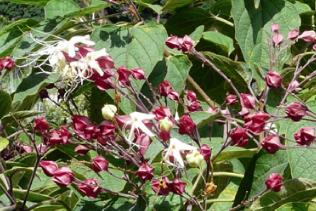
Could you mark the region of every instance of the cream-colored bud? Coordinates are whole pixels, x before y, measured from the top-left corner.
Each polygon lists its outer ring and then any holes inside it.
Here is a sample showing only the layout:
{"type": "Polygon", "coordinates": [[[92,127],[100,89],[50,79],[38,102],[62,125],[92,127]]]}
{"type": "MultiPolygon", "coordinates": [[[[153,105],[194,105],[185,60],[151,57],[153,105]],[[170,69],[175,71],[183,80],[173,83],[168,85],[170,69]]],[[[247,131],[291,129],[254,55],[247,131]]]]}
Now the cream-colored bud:
{"type": "Polygon", "coordinates": [[[163,119],[159,121],[159,126],[161,131],[168,132],[172,129],[173,125],[173,123],[170,119],[166,117],[166,118],[163,119]]]}
{"type": "Polygon", "coordinates": [[[101,111],[102,111],[102,115],[105,120],[112,120],[114,117],[117,111],[117,107],[115,105],[107,104],[105,105],[104,106],[101,111]]]}
{"type": "Polygon", "coordinates": [[[190,153],[186,155],[186,159],[189,165],[189,166],[194,167],[200,167],[204,161],[204,157],[203,156],[198,150],[195,150],[190,153]]]}

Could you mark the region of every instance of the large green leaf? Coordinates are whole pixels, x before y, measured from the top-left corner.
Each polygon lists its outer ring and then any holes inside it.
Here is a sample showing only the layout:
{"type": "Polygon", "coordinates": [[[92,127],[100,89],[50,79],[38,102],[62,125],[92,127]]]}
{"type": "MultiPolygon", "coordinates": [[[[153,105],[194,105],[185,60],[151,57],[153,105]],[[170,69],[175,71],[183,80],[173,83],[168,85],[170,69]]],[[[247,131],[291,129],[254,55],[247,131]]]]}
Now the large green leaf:
{"type": "Polygon", "coordinates": [[[219,47],[224,49],[228,54],[229,56],[234,50],[234,46],[233,39],[219,32],[215,31],[209,31],[203,33],[203,39],[207,41],[211,42],[219,46],[219,47]]]}
{"type": "Polygon", "coordinates": [[[42,6],[46,4],[49,0],[5,0],[3,1],[12,3],[21,4],[25,4],[29,5],[42,6]]]}
{"type": "Polygon", "coordinates": [[[178,8],[191,4],[194,1],[192,0],[167,0],[164,6],[163,7],[163,11],[172,11],[178,8]]]}
{"type": "Polygon", "coordinates": [[[255,201],[250,208],[252,210],[274,210],[284,204],[291,202],[303,202],[311,199],[315,197],[316,193],[316,183],[313,181],[307,179],[299,178],[300,179],[295,179],[285,182],[285,183],[280,192],[271,192],[271,191],[266,193],[255,201]]]}
{"type": "Polygon", "coordinates": [[[48,19],[52,19],[58,17],[63,17],[67,15],[77,11],[81,9],[80,8],[79,5],[72,0],[50,0],[46,5],[44,8],[45,12],[45,17],[48,19]]]}
{"type": "MultiPolygon", "coordinates": [[[[94,31],[92,35],[92,39],[96,42],[96,47],[100,49],[105,47],[110,55],[111,55],[117,66],[126,66],[127,68],[131,68],[140,67],[144,69],[146,75],[149,76],[153,69],[159,61],[163,59],[163,53],[165,45],[164,42],[167,37],[167,33],[162,25],[153,23],[142,25],[138,25],[131,27],[127,26],[121,27],[113,25],[109,25],[101,27],[97,27],[94,31]]],[[[139,90],[144,82],[142,81],[135,84],[139,90]]]]}
{"type": "Polygon", "coordinates": [[[6,148],[9,144],[9,140],[5,138],[1,137],[0,138],[0,152],[6,148]]]}
{"type": "Polygon", "coordinates": [[[4,91],[0,90],[0,103],[1,101],[0,106],[0,119],[5,115],[11,110],[11,106],[12,100],[10,95],[4,91]]]}
{"type": "MultiPolygon", "coordinates": [[[[299,28],[300,24],[300,19],[299,15],[301,11],[296,8],[294,4],[286,0],[268,0],[260,1],[259,9],[256,9],[254,5],[247,0],[234,0],[232,3],[232,16],[234,20],[236,33],[235,34],[236,39],[238,42],[246,61],[250,64],[258,64],[260,67],[269,68],[269,48],[268,44],[271,37],[271,25],[277,22],[280,26],[280,30],[286,40],[287,34],[290,30],[299,28]]],[[[279,62],[278,66],[280,69],[287,59],[289,55],[288,48],[284,48],[279,57],[274,59],[279,62]]]]}

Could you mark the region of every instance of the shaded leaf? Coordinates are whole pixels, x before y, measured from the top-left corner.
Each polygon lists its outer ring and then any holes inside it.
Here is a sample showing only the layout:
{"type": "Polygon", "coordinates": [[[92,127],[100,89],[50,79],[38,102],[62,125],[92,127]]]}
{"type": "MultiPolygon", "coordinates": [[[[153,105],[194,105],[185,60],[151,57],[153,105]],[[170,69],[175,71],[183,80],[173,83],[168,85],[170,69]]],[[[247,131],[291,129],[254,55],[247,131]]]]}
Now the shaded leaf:
{"type": "Polygon", "coordinates": [[[5,115],[11,110],[11,106],[12,100],[10,95],[4,91],[0,90],[0,103],[1,101],[0,106],[0,119],[5,115]]]}
{"type": "Polygon", "coordinates": [[[229,56],[234,50],[234,46],[233,39],[219,32],[213,31],[203,32],[203,39],[205,40],[213,43],[224,49],[228,54],[229,56]]]}

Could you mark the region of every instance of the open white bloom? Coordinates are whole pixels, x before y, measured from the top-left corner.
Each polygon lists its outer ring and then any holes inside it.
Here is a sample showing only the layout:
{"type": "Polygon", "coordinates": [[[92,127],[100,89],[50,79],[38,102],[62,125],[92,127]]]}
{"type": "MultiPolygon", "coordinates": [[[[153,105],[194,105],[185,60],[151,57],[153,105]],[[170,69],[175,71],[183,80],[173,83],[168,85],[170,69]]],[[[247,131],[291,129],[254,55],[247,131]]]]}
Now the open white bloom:
{"type": "Polygon", "coordinates": [[[143,121],[148,120],[154,120],[155,116],[156,115],[144,113],[138,112],[133,112],[129,114],[130,120],[129,120],[125,123],[125,127],[128,126],[130,126],[130,132],[128,138],[126,139],[129,144],[131,145],[133,140],[135,136],[135,130],[141,130],[142,132],[150,137],[152,137],[156,135],[145,125],[143,121]]]}
{"type": "Polygon", "coordinates": [[[180,168],[184,168],[184,162],[182,157],[181,152],[188,151],[196,151],[197,149],[197,147],[192,146],[181,141],[175,138],[171,138],[170,141],[169,147],[167,148],[164,156],[164,160],[167,164],[180,168]],[[172,158],[172,162],[171,160],[172,158]]]}

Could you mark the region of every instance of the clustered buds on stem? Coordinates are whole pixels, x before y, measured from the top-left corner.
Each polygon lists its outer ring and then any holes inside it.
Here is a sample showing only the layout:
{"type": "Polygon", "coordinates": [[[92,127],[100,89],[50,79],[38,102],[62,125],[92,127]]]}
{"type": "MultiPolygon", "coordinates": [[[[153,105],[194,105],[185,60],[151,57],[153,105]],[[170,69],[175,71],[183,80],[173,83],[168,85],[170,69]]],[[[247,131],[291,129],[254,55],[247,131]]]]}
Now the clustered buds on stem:
{"type": "Polygon", "coordinates": [[[275,192],[279,192],[280,191],[283,184],[283,177],[279,174],[275,173],[271,173],[273,174],[270,174],[268,178],[267,178],[265,182],[267,189],[275,192]]]}

